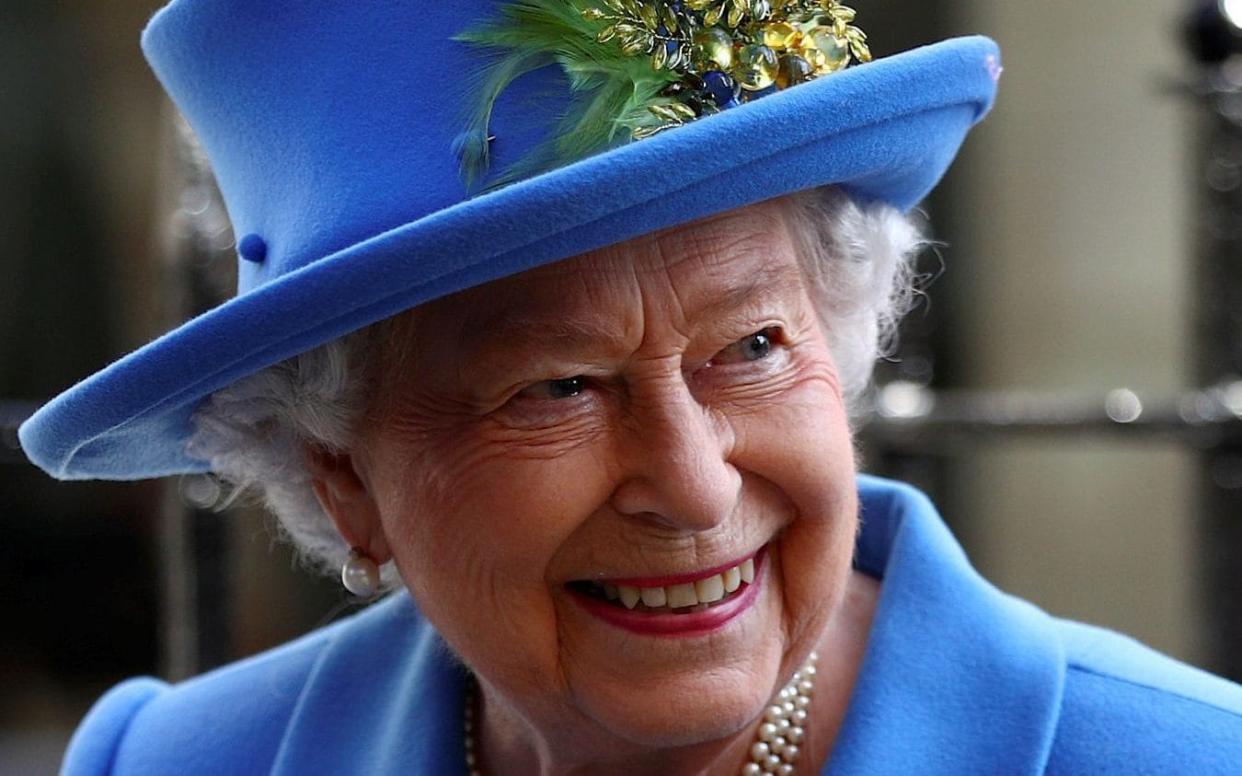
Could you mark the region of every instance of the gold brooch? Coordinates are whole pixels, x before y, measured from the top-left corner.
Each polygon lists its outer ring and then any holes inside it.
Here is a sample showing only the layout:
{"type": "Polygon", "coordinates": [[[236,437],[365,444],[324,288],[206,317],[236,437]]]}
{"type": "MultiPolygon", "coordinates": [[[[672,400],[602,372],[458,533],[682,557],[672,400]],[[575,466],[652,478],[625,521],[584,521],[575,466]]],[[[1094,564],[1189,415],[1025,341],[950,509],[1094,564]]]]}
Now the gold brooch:
{"type": "Polygon", "coordinates": [[[487,174],[490,118],[495,99],[520,75],[551,64],[561,65],[571,88],[571,107],[548,142],[493,181],[493,187],[576,160],[623,141],[644,138],[771,93],[871,59],[865,33],[854,24],[855,10],[834,0],[516,0],[501,6],[496,17],[460,35],[458,39],[496,52],[479,76],[464,141],[459,143],[463,175],[469,182],[487,174]]]}

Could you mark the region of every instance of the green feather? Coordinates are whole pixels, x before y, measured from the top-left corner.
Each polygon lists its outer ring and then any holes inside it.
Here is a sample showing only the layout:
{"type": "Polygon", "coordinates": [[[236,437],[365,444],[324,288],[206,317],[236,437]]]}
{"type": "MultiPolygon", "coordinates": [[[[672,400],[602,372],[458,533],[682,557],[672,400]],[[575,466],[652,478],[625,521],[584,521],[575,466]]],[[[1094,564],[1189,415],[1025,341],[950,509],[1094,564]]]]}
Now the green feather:
{"type": "Polygon", "coordinates": [[[619,45],[596,41],[602,25],[583,17],[582,10],[599,5],[589,0],[517,0],[501,7],[496,17],[460,34],[457,39],[489,50],[490,58],[474,78],[469,93],[473,101],[466,116],[466,131],[462,137],[470,139],[459,146],[462,175],[469,187],[489,176],[489,126],[496,99],[519,77],[542,67],[560,65],[571,89],[569,105],[549,139],[488,182],[491,189],[574,161],[630,139],[635,128],[659,124],[659,120],[647,111],[647,105],[662,103],[659,92],[679,76],[671,71],[653,69],[648,57],[623,53],[619,45]]]}

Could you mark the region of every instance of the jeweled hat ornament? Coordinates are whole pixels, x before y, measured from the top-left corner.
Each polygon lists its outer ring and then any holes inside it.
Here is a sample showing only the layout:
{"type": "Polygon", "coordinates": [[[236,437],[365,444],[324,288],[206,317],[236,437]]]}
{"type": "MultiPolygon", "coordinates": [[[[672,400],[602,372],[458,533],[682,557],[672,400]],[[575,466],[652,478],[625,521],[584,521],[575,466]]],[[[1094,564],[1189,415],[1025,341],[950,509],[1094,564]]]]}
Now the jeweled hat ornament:
{"type": "Polygon", "coordinates": [[[210,160],[238,240],[238,296],[128,355],[58,396],[22,425],[19,438],[30,460],[60,479],[138,479],[206,469],[185,451],[195,408],[210,393],[274,363],[429,300],[616,242],[806,188],[836,183],[857,198],[911,208],[937,183],[973,125],[992,107],[1000,67],[998,49],[984,37],[959,38],[868,62],[867,42],[848,8],[830,0],[355,0],[346,2],[175,0],[156,14],[141,37],[143,49],[161,83],[195,131],[210,160]]]}
{"type": "Polygon", "coordinates": [[[871,60],[864,32],[852,24],[857,12],[832,0],[543,0],[522,0],[502,6],[494,18],[460,35],[458,39],[504,52],[488,65],[477,88],[470,130],[462,139],[463,171],[468,182],[487,170],[490,113],[497,96],[519,76],[552,63],[562,68],[574,97],[552,137],[533,156],[516,166],[494,183],[511,182],[544,168],[559,166],[620,141],[641,139],[788,87],[871,60]]]}

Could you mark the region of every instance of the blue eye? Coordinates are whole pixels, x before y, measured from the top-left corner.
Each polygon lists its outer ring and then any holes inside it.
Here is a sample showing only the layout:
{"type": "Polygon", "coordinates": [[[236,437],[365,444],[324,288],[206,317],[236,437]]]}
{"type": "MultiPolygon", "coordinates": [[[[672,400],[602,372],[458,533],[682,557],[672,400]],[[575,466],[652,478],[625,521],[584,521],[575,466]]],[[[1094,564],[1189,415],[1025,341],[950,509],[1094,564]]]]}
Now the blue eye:
{"type": "Polygon", "coordinates": [[[717,365],[730,363],[759,361],[769,356],[774,346],[773,329],[764,329],[741,339],[718,353],[712,358],[712,363],[717,365]]]}
{"type": "Polygon", "coordinates": [[[772,346],[772,340],[766,330],[751,335],[745,338],[738,343],[744,358],[751,361],[758,360],[765,357],[771,352],[772,346]]]}

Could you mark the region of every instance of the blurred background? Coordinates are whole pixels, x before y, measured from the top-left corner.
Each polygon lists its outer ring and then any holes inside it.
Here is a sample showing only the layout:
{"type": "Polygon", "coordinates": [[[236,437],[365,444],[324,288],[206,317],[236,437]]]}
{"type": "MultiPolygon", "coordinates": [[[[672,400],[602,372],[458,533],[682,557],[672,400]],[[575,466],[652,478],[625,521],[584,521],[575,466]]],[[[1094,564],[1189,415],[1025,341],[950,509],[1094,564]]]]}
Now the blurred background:
{"type": "MultiPolygon", "coordinates": [[[[856,0],[861,22],[882,54],[957,34],[984,33],[1000,41],[1006,62],[1000,100],[925,209],[942,248],[924,261],[933,282],[928,300],[907,320],[898,357],[882,365],[872,413],[861,424],[865,469],[909,479],[932,493],[978,568],[997,585],[1060,615],[1119,629],[1193,664],[1242,680],[1242,240],[1242,66],[1229,57],[1242,43],[1229,14],[1242,21],[1242,3],[1180,0],[920,0],[856,0]]],[[[206,477],[135,483],[57,483],[23,461],[14,428],[37,404],[229,292],[234,240],[203,161],[139,55],[137,36],[159,0],[80,0],[72,4],[7,0],[0,14],[0,235],[0,525],[0,589],[8,616],[0,644],[0,773],[53,773],[70,732],[96,696],[123,677],[145,673],[177,679],[281,642],[351,609],[337,585],[301,572],[261,515],[244,507],[215,512],[220,489],[206,477]]]]}

